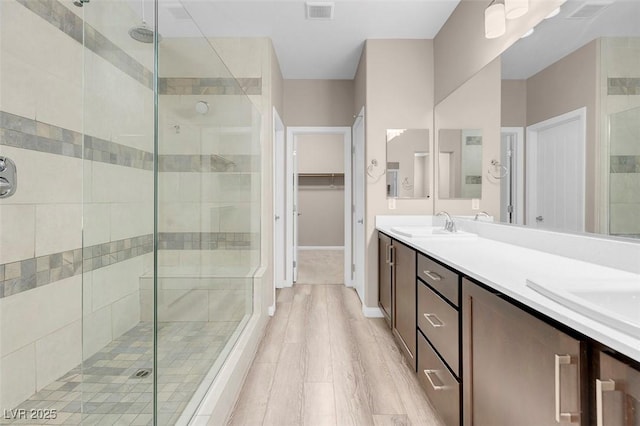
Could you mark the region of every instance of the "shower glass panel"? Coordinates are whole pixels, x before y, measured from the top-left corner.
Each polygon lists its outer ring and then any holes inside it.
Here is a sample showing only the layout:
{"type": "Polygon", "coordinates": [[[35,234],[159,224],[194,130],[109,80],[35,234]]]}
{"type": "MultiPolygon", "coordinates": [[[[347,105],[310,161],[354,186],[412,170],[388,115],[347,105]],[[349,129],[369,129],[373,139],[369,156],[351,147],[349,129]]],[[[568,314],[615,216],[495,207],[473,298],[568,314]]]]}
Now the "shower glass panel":
{"type": "Polygon", "coordinates": [[[607,150],[602,154],[606,161],[602,168],[606,171],[608,194],[608,232],[612,235],[636,238],[640,238],[640,223],[637,219],[640,211],[640,37],[610,37],[601,39],[601,101],[603,122],[602,133],[603,147],[607,150]]]}
{"type": "MultiPolygon", "coordinates": [[[[158,30],[162,35],[158,53],[158,202],[157,206],[158,248],[156,284],[157,394],[157,420],[160,425],[186,424],[193,415],[252,312],[253,304],[253,275],[259,263],[260,231],[260,115],[246,93],[246,87],[259,88],[260,79],[243,79],[243,88],[191,19],[181,19],[179,29],[160,23],[158,30]]],[[[153,304],[144,301],[152,297],[153,279],[142,278],[142,318],[151,318],[153,304]]]]}
{"type": "Polygon", "coordinates": [[[139,25],[141,11],[133,8],[134,3],[112,0],[87,2],[82,8],[70,7],[84,15],[83,87],[83,193],[82,356],[83,361],[78,376],[69,375],[70,380],[80,380],[82,424],[151,424],[153,417],[154,375],[153,321],[143,315],[145,304],[154,302],[144,297],[144,278],[153,272],[154,171],[154,45],[137,41],[129,37],[129,30],[139,25]]]}
{"type": "Polygon", "coordinates": [[[17,167],[17,192],[0,200],[0,424],[186,424],[191,420],[253,311],[253,275],[260,262],[260,114],[246,93],[260,97],[260,78],[236,79],[190,19],[158,27],[164,38],[158,45],[144,41],[143,15],[152,27],[156,2],[28,0],[0,1],[0,157],[8,157],[17,167]]]}

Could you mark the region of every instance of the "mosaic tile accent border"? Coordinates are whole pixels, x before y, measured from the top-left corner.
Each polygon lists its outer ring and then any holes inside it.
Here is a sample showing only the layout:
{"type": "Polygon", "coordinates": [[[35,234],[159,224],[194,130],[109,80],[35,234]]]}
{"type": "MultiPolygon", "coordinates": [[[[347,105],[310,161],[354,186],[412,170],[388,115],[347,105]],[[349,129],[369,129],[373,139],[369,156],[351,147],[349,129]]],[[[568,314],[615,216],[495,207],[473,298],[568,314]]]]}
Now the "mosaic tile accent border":
{"type": "Polygon", "coordinates": [[[158,248],[161,250],[214,250],[219,249],[234,250],[255,249],[259,248],[259,233],[245,233],[241,232],[233,233],[216,232],[172,233],[161,232],[158,236],[158,248]]]}
{"type": "Polygon", "coordinates": [[[608,95],[640,95],[640,78],[608,78],[608,95]]]}
{"type": "Polygon", "coordinates": [[[153,234],[148,234],[140,236],[114,241],[87,247],[52,254],[0,265],[0,298],[7,297],[77,275],[130,259],[153,251],[153,234]]]}
{"type": "MultiPolygon", "coordinates": [[[[78,158],[83,158],[82,134],[74,131],[51,125],[24,117],[0,111],[0,145],[4,145],[19,148],[78,158]]],[[[118,165],[148,170],[153,170],[153,154],[149,152],[91,136],[84,135],[84,159],[118,165]]]]}
{"type": "Polygon", "coordinates": [[[214,155],[163,155],[159,156],[159,171],[164,172],[260,172],[260,157],[256,155],[227,155],[223,156],[212,154],[214,155]]]}
{"type": "Polygon", "coordinates": [[[640,173],[640,156],[635,156],[631,155],[627,156],[619,156],[610,156],[610,173],[640,173]]]}
{"type": "MultiPolygon", "coordinates": [[[[84,42],[86,47],[116,67],[148,88],[153,90],[153,72],[147,69],[106,37],[92,27],[87,24],[84,29],[84,42]]],[[[83,20],[57,0],[16,0],[21,4],[81,44],[83,43],[83,20]]]]}
{"type": "Polygon", "coordinates": [[[82,158],[82,135],[77,132],[37,121],[24,117],[0,111],[0,145],[3,145],[78,158],[82,158]]]}
{"type": "Polygon", "coordinates": [[[173,78],[168,78],[159,78],[158,84],[159,90],[159,94],[164,95],[262,95],[262,82],[261,78],[173,78]]]}
{"type": "Polygon", "coordinates": [[[89,160],[107,163],[117,165],[153,171],[153,153],[91,136],[85,135],[84,139],[85,145],[84,158],[89,160]]]}

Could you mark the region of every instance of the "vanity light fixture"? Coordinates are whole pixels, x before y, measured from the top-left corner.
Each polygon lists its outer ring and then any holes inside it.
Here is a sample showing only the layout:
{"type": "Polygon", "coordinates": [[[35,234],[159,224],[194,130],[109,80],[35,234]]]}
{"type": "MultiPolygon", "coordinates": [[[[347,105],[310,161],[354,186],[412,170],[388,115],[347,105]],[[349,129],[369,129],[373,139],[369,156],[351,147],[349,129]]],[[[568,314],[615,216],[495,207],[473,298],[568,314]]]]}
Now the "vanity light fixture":
{"type": "Polygon", "coordinates": [[[488,39],[492,39],[497,38],[505,34],[506,30],[506,17],[504,0],[493,0],[485,10],[485,37],[488,39]]]}
{"type": "Polygon", "coordinates": [[[520,17],[527,13],[529,8],[529,0],[505,0],[505,13],[506,19],[515,19],[520,17]]]}

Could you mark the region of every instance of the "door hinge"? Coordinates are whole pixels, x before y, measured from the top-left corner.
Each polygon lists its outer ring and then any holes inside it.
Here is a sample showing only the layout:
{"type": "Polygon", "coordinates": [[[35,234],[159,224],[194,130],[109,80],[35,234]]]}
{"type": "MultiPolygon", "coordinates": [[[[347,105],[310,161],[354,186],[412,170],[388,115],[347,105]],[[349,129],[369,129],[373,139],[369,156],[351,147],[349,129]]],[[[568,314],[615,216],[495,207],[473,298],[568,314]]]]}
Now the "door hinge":
{"type": "Polygon", "coordinates": [[[296,268],[297,264],[297,262],[295,261],[293,261],[293,268],[296,268]]]}
{"type": "Polygon", "coordinates": [[[507,208],[507,212],[509,213],[513,213],[513,207],[512,205],[508,205],[507,208]]]}
{"type": "Polygon", "coordinates": [[[356,265],[354,264],[352,264],[352,269],[351,267],[353,273],[354,272],[356,271],[356,265]]]}
{"type": "Polygon", "coordinates": [[[506,156],[510,158],[511,156],[512,158],[513,152],[511,149],[508,149],[506,154],[508,155],[506,156]]]}
{"type": "Polygon", "coordinates": [[[352,154],[355,154],[356,149],[355,146],[352,146],[351,150],[352,154]]]}

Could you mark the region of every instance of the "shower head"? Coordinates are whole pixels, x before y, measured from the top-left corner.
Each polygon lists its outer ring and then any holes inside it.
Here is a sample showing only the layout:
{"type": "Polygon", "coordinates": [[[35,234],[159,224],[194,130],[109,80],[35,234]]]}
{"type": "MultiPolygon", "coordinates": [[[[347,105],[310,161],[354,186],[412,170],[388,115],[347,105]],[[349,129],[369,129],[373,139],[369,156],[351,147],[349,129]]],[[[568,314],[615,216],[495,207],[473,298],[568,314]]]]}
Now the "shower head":
{"type": "MultiPolygon", "coordinates": [[[[142,21],[142,23],[129,29],[128,34],[135,40],[144,43],[153,43],[154,39],[154,31],[147,25],[145,21],[142,21]]],[[[160,42],[162,37],[158,33],[158,42],[160,42]]]]}

